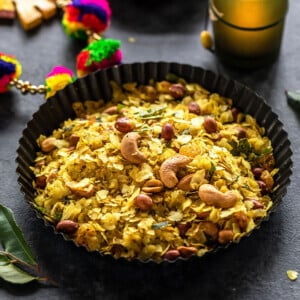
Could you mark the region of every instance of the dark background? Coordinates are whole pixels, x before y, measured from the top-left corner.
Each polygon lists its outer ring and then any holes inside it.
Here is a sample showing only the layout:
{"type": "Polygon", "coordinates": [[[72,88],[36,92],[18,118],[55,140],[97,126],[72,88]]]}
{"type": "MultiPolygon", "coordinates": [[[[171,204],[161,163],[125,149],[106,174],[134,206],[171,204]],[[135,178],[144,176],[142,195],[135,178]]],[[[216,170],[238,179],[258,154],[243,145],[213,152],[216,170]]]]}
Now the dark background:
{"type": "MultiPolygon", "coordinates": [[[[35,283],[22,286],[16,286],[0,281],[0,299],[109,299],[300,299],[300,278],[292,283],[285,274],[290,268],[300,272],[300,186],[300,159],[299,146],[300,114],[287,104],[284,91],[300,89],[299,49],[300,45],[300,1],[290,1],[280,58],[273,65],[254,71],[237,71],[221,65],[214,55],[202,48],[199,41],[199,33],[204,27],[207,1],[192,0],[180,1],[166,1],[110,0],[113,13],[110,29],[105,32],[105,37],[121,39],[125,63],[141,61],[173,61],[200,66],[244,83],[266,98],[283,123],[292,144],[294,168],[288,191],[277,211],[271,215],[270,221],[266,222],[249,237],[221,252],[204,258],[171,264],[151,265],[130,264],[120,261],[106,260],[64,241],[62,237],[54,234],[52,229],[45,227],[25,201],[17,182],[16,165],[15,161],[19,138],[32,115],[45,100],[42,95],[23,95],[15,89],[0,96],[0,202],[11,208],[44,273],[56,281],[60,287],[44,287],[35,283]],[[135,43],[129,42],[129,38],[135,38],[135,43]]],[[[14,54],[23,65],[22,79],[30,81],[35,84],[43,84],[45,75],[56,65],[63,65],[75,71],[75,57],[84,45],[72,40],[65,35],[60,24],[61,14],[31,32],[24,32],[17,20],[11,24],[0,24],[0,52],[14,54]]]]}

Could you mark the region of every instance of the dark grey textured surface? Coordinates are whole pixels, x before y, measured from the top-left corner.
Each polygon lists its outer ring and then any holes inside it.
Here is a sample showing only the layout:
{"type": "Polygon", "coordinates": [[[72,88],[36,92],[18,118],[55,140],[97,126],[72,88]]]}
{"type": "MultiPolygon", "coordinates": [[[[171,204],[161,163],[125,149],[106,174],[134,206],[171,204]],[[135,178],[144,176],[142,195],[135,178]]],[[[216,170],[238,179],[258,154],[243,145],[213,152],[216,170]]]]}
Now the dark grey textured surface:
{"type": "MultiPolygon", "coordinates": [[[[113,11],[112,24],[105,36],[122,40],[123,62],[150,61],[174,61],[200,66],[241,81],[263,95],[282,121],[292,143],[294,169],[291,183],[280,207],[262,227],[248,238],[242,240],[240,244],[231,246],[227,250],[203,259],[166,265],[140,265],[101,259],[97,256],[64,241],[61,236],[54,235],[51,229],[44,226],[25,202],[17,183],[15,158],[18,141],[25,126],[44,99],[41,95],[30,95],[24,96],[14,89],[5,95],[0,94],[0,202],[14,210],[17,221],[23,230],[26,238],[33,250],[43,271],[60,284],[60,288],[50,287],[41,287],[35,283],[17,287],[0,281],[0,299],[115,299],[290,299],[300,299],[300,280],[291,283],[286,276],[287,269],[300,270],[300,158],[299,147],[300,114],[288,106],[284,93],[285,89],[300,90],[300,77],[299,58],[300,36],[298,32],[300,25],[300,2],[291,0],[280,57],[273,65],[257,71],[235,71],[220,65],[213,55],[202,48],[199,42],[199,33],[203,29],[206,1],[166,1],[150,0],[146,2],[135,0],[122,1],[110,0],[113,11]],[[127,42],[129,37],[135,37],[136,43],[127,42]]],[[[44,77],[54,65],[61,64],[75,70],[75,56],[83,46],[65,36],[58,18],[29,33],[24,32],[16,21],[13,25],[0,25],[0,52],[13,54],[22,62],[23,68],[22,78],[38,84],[44,82],[44,77]]]]}

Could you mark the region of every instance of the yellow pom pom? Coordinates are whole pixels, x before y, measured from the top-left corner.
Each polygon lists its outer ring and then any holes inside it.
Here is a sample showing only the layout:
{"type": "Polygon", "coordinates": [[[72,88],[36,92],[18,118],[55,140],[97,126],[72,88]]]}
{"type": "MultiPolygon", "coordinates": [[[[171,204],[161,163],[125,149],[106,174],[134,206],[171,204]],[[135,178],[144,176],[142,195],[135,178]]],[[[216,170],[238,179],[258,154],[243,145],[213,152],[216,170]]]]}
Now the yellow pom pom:
{"type": "Polygon", "coordinates": [[[58,91],[62,89],[68,84],[73,81],[72,80],[70,76],[69,75],[69,74],[59,74],[52,77],[47,78],[46,81],[46,85],[48,88],[46,95],[46,99],[47,99],[52,96],[58,91]]]}

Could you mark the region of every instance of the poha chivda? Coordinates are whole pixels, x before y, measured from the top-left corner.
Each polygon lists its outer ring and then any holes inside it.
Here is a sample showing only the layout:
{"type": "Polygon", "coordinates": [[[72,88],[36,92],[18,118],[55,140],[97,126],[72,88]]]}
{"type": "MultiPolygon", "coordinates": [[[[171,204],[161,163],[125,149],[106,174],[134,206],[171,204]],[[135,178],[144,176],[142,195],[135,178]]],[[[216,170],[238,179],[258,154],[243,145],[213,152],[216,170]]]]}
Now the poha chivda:
{"type": "Polygon", "coordinates": [[[123,257],[129,260],[135,259],[160,261],[164,259],[173,260],[179,257],[201,256],[221,245],[236,242],[255,228],[260,219],[266,216],[272,205],[270,194],[274,188],[275,163],[271,142],[253,117],[243,113],[233,106],[232,100],[215,93],[211,93],[196,83],[188,83],[176,77],[176,82],[162,81],[141,85],[130,83],[119,86],[112,81],[113,96],[111,102],[97,101],[74,102],[73,107],[78,118],[67,120],[49,136],[41,135],[37,141],[40,148],[32,168],[36,179],[33,184],[36,191],[35,206],[47,220],[54,224],[57,230],[89,250],[111,255],[116,258],[123,257]]]}

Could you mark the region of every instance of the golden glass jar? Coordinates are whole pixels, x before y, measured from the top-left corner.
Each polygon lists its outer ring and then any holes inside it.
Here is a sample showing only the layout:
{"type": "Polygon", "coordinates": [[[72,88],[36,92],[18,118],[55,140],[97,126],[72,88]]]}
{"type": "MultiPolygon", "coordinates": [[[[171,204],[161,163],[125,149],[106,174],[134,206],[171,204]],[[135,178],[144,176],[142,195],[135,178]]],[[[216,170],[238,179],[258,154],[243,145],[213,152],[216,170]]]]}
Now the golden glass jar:
{"type": "Polygon", "coordinates": [[[280,49],[284,26],[285,17],[288,9],[288,0],[209,0],[209,5],[210,17],[212,21],[216,54],[224,63],[243,68],[255,68],[267,65],[275,60],[278,56],[280,49]]]}

